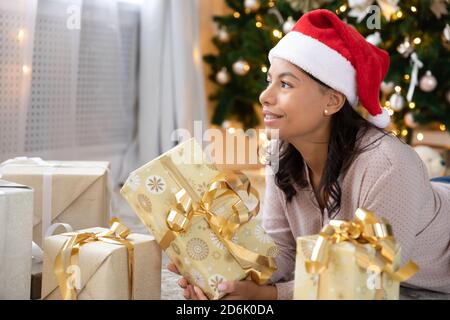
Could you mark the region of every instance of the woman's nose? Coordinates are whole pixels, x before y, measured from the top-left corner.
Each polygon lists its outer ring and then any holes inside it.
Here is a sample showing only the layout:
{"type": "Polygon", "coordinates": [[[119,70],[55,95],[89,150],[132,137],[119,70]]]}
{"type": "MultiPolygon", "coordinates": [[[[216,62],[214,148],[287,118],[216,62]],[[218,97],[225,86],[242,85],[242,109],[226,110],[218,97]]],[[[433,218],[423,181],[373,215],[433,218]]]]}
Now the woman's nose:
{"type": "Polygon", "coordinates": [[[259,100],[262,106],[267,106],[274,105],[276,100],[275,97],[273,90],[272,91],[269,85],[260,95],[259,100]]]}

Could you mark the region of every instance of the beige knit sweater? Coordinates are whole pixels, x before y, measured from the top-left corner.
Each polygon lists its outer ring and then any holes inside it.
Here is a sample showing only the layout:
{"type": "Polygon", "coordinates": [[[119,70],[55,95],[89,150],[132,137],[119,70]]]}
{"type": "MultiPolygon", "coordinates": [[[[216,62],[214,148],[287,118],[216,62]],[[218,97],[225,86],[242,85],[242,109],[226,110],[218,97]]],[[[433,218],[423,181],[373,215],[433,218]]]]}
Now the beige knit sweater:
{"type": "MultiPolygon", "coordinates": [[[[362,207],[372,211],[388,220],[392,226],[395,237],[402,247],[402,264],[411,259],[420,266],[420,271],[402,285],[424,288],[450,293],[450,185],[441,183],[430,182],[425,166],[413,149],[392,136],[385,136],[371,146],[369,150],[359,155],[345,174],[338,177],[342,193],[340,210],[335,219],[351,220],[357,208],[362,207]]],[[[266,190],[262,216],[264,227],[278,245],[280,250],[277,260],[278,269],[271,280],[278,288],[278,299],[292,299],[297,237],[318,233],[329,221],[327,210],[322,214],[313,191],[306,164],[305,169],[309,183],[308,187],[299,191],[291,202],[287,203],[283,191],[276,186],[273,175],[266,175],[266,190]]],[[[359,142],[364,146],[379,137],[383,133],[371,128],[359,142]]]]}

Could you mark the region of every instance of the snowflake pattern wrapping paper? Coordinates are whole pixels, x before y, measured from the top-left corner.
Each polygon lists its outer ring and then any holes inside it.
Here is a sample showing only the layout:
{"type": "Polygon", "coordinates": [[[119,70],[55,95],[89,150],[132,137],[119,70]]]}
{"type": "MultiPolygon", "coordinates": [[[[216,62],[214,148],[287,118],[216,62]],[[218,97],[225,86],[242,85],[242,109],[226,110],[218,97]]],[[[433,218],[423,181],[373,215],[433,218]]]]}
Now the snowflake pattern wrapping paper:
{"type": "MultiPolygon", "coordinates": [[[[168,157],[190,186],[192,191],[201,197],[206,190],[210,181],[220,173],[213,164],[207,161],[200,146],[194,139],[190,139],[131,173],[121,192],[140,219],[161,245],[169,229],[167,218],[169,212],[177,203],[176,194],[182,188],[161,160],[168,157]]],[[[180,271],[188,280],[201,288],[210,299],[220,299],[223,295],[218,290],[218,285],[223,281],[246,279],[247,275],[245,271],[210,227],[207,220],[203,217],[194,215],[186,231],[178,232],[167,246],[162,245],[170,259],[174,262],[180,271]]],[[[278,252],[277,247],[261,226],[258,220],[252,219],[239,227],[230,240],[234,244],[241,246],[263,256],[274,258],[278,252]]],[[[226,219],[232,210],[233,203],[220,198],[215,213],[226,219]]]]}

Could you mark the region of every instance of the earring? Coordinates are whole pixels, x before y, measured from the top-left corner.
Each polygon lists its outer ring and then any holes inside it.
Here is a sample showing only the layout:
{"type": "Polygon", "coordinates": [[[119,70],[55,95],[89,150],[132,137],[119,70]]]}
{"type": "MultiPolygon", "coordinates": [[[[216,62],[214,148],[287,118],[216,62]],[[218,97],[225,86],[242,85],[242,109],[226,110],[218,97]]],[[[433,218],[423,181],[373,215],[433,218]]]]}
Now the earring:
{"type": "Polygon", "coordinates": [[[328,110],[324,110],[324,114],[327,115],[328,115],[328,110]]]}

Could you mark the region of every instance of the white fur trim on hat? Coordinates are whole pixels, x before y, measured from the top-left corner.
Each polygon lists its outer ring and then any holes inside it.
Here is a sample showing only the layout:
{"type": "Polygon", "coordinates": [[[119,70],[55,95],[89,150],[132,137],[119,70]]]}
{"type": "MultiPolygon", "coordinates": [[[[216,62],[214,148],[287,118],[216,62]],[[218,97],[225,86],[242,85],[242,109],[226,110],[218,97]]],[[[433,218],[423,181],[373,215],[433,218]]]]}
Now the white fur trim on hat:
{"type": "Polygon", "coordinates": [[[371,123],[380,128],[386,128],[390,123],[390,117],[389,113],[385,108],[381,108],[382,112],[382,113],[375,116],[373,116],[369,114],[368,115],[367,121],[371,122],[371,123]]]}
{"type": "Polygon", "coordinates": [[[297,31],[291,31],[283,37],[269,53],[269,60],[271,64],[275,57],[281,58],[290,62],[297,66],[329,86],[345,95],[350,104],[354,107],[356,107],[358,100],[356,80],[356,70],[347,59],[338,52],[319,41],[309,36],[297,31]]]}

